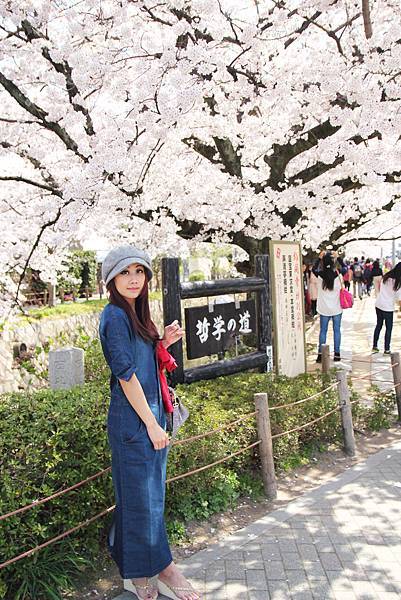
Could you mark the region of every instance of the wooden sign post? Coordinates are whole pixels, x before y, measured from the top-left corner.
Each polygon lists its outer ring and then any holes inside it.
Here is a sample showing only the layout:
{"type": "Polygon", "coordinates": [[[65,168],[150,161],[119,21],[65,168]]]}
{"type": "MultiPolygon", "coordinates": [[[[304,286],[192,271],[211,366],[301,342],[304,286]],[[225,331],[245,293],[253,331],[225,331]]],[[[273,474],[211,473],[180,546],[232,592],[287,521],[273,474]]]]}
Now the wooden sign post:
{"type": "Polygon", "coordinates": [[[186,326],[187,354],[190,359],[215,353],[223,354],[233,337],[238,334],[257,333],[258,347],[256,351],[228,360],[222,360],[209,364],[184,370],[183,365],[183,350],[182,341],[176,343],[169,350],[176,360],[178,367],[171,375],[172,384],[185,382],[190,383],[195,381],[235,373],[252,368],[271,369],[272,343],[269,268],[269,256],[261,255],[255,258],[255,277],[225,279],[214,281],[180,283],[178,258],[162,258],[163,309],[165,326],[175,320],[182,322],[181,299],[194,298],[251,292],[257,292],[256,306],[252,300],[238,303],[217,304],[209,315],[208,306],[189,309],[186,313],[186,326]],[[208,341],[204,351],[200,348],[208,341]]]}

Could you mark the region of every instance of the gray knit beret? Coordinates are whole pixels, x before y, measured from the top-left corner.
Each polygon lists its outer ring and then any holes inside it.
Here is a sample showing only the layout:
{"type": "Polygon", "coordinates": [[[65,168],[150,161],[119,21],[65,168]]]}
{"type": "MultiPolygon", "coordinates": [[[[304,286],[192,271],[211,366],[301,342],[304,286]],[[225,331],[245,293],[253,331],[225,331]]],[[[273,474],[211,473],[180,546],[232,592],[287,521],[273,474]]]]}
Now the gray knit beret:
{"type": "Polygon", "coordinates": [[[144,251],[139,249],[134,246],[120,246],[110,251],[106,256],[102,264],[102,278],[106,285],[117,275],[130,265],[134,263],[140,264],[146,268],[149,280],[152,278],[153,274],[151,266],[151,260],[148,254],[144,251]]]}

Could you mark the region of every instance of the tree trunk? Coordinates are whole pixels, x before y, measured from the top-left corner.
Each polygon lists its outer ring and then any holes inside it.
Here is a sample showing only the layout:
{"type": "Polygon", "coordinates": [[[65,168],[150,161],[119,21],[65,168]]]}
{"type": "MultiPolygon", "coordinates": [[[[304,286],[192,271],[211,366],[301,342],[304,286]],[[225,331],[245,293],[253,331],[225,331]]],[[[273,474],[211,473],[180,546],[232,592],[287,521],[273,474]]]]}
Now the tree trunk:
{"type": "Polygon", "coordinates": [[[364,24],[365,35],[368,40],[372,37],[372,26],[370,12],[369,0],[362,0],[362,12],[363,16],[364,24]]]}

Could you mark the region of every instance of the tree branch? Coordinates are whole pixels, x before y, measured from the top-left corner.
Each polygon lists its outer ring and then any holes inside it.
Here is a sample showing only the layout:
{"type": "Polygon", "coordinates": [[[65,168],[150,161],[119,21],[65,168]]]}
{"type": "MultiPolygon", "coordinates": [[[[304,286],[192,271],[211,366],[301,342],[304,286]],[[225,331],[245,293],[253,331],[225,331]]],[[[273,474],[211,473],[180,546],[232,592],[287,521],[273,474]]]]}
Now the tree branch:
{"type": "Polygon", "coordinates": [[[48,228],[56,224],[61,217],[62,211],[65,207],[74,201],[72,198],[63,204],[63,206],[58,208],[55,218],[42,225],[26,260],[19,278],[15,299],[16,302],[18,302],[18,298],[21,286],[25,277],[26,272],[32,257],[36,249],[37,248],[44,233],[48,228]]]}
{"type": "Polygon", "coordinates": [[[53,132],[61,139],[65,146],[85,162],[88,162],[88,158],[81,154],[78,150],[78,145],[69,135],[64,128],[63,128],[57,123],[46,119],[48,113],[30,100],[16,85],[1,72],[0,73],[0,83],[21,107],[39,120],[41,125],[53,132]]]}
{"type": "Polygon", "coordinates": [[[0,181],[10,181],[21,182],[50,192],[54,195],[60,197],[58,198],[63,198],[61,191],[53,187],[24,177],[18,176],[0,176],[0,181]]]}

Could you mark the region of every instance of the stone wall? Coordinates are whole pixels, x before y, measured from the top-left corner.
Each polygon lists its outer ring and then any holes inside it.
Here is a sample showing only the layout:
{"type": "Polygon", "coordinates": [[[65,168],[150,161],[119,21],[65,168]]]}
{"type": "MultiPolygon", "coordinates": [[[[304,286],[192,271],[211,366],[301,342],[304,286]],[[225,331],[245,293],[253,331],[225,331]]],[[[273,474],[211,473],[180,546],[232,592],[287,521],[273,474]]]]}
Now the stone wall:
{"type": "MultiPolygon", "coordinates": [[[[72,343],[77,334],[81,331],[91,338],[96,338],[98,334],[99,313],[94,313],[54,319],[47,318],[40,321],[19,327],[16,323],[0,332],[0,393],[43,387],[45,381],[34,374],[22,369],[14,358],[14,346],[27,345],[28,352],[47,344],[54,348],[65,346],[72,343]]],[[[162,331],[163,320],[162,305],[160,301],[151,301],[151,314],[160,331],[162,331]]],[[[47,355],[42,355],[47,362],[47,355]]],[[[45,363],[44,368],[48,368],[45,363]]]]}

